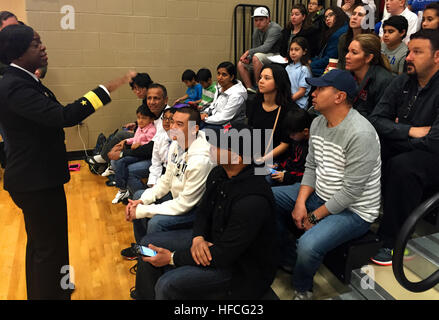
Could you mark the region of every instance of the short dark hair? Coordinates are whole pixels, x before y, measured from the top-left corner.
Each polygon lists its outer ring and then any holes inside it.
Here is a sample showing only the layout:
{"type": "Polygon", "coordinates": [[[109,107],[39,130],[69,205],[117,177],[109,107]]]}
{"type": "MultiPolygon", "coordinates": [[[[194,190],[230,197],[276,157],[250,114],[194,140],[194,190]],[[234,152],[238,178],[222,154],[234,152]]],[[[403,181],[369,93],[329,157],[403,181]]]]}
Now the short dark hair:
{"type": "Polygon", "coordinates": [[[437,30],[429,29],[421,29],[421,30],[415,33],[410,36],[410,40],[417,39],[425,39],[429,40],[433,51],[439,50],[439,33],[437,30]]]}
{"type": "Polygon", "coordinates": [[[0,31],[0,61],[4,64],[9,64],[16,59],[20,58],[28,49],[33,39],[34,35],[34,31],[31,27],[23,25],[9,25],[0,31]]]}
{"type": "Polygon", "coordinates": [[[131,82],[130,83],[131,88],[133,88],[135,84],[136,85],[141,88],[149,88],[149,87],[153,82],[151,78],[148,73],[139,73],[134,77],[133,77],[131,82]]]}
{"type": "Polygon", "coordinates": [[[143,104],[138,107],[136,111],[136,114],[140,114],[139,113],[144,116],[150,117],[150,118],[154,119],[157,117],[150,110],[147,105],[143,103],[143,104]]]}
{"type": "Polygon", "coordinates": [[[294,109],[287,112],[283,121],[283,131],[287,134],[297,133],[310,128],[313,118],[308,111],[300,108],[298,109],[294,109]]]}
{"type": "Polygon", "coordinates": [[[153,88],[157,89],[161,89],[163,93],[163,98],[167,98],[167,90],[165,86],[161,84],[157,83],[153,83],[147,88],[149,89],[153,89],[153,88]]]}
{"type": "Polygon", "coordinates": [[[386,26],[390,26],[396,28],[400,33],[404,31],[405,31],[404,35],[401,37],[403,38],[406,36],[408,28],[408,23],[407,19],[403,16],[395,15],[397,16],[392,16],[388,19],[383,22],[383,28],[386,26]]]}
{"type": "Polygon", "coordinates": [[[205,82],[209,81],[209,79],[213,78],[210,70],[205,68],[201,68],[197,73],[197,75],[196,75],[199,81],[203,81],[205,82]]]}
{"type": "Polygon", "coordinates": [[[177,108],[176,109],[174,113],[179,112],[185,114],[189,114],[189,121],[195,121],[197,126],[199,126],[201,122],[201,118],[199,110],[197,108],[190,106],[183,106],[185,107],[177,108]]]}
{"type": "Polygon", "coordinates": [[[4,26],[3,25],[3,21],[4,21],[12,17],[15,17],[17,19],[16,15],[8,11],[0,11],[0,27],[4,26]]]}
{"type": "Polygon", "coordinates": [[[188,69],[184,71],[181,78],[183,82],[184,81],[190,81],[194,80],[198,81],[197,76],[193,70],[189,69],[188,69]]]}

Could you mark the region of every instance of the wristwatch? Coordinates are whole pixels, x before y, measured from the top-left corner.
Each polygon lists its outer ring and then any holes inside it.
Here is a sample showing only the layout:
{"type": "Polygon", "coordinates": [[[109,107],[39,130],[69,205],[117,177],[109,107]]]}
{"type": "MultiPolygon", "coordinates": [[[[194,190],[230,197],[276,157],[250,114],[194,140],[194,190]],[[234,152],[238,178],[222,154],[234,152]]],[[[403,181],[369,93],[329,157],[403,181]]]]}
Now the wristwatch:
{"type": "Polygon", "coordinates": [[[314,214],[314,212],[309,212],[311,213],[308,213],[307,217],[309,222],[314,225],[318,223],[321,219],[317,219],[317,218],[314,214]]]}
{"type": "Polygon", "coordinates": [[[171,253],[171,257],[170,260],[169,265],[174,266],[175,266],[173,258],[174,256],[175,251],[171,253]]]}

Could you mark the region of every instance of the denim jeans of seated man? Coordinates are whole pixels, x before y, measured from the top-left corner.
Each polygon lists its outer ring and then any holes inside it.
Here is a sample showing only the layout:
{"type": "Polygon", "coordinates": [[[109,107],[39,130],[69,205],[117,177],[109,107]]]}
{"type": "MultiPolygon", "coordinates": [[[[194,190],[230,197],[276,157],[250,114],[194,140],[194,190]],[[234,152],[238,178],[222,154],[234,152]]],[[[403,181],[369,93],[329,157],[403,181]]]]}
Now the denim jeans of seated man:
{"type": "Polygon", "coordinates": [[[142,160],[128,165],[128,170],[127,187],[131,194],[135,194],[138,190],[142,190],[146,188],[146,186],[141,179],[146,179],[149,175],[149,168],[151,165],[151,160],[142,160]]]}
{"type": "MultiPolygon", "coordinates": [[[[339,213],[329,215],[300,236],[295,243],[288,239],[288,228],[285,222],[292,219],[291,215],[300,189],[300,183],[292,185],[275,187],[272,188],[276,203],[276,215],[279,238],[281,250],[281,254],[284,258],[283,263],[290,264],[293,268],[292,284],[295,289],[300,292],[312,291],[313,285],[313,278],[320,266],[326,253],[349,240],[357,238],[365,234],[370,229],[370,224],[351,211],[347,209],[339,213]]],[[[306,202],[306,207],[308,212],[314,211],[325,203],[314,191],[310,196],[306,202]]]]}
{"type": "MultiPolygon", "coordinates": [[[[147,218],[137,219],[133,220],[133,227],[136,243],[140,243],[140,242],[145,235],[157,232],[169,231],[173,230],[182,229],[187,229],[192,228],[195,219],[195,215],[196,207],[184,214],[175,216],[173,215],[164,215],[158,214],[151,218],[147,218]]],[[[155,202],[155,204],[159,204],[172,199],[171,193],[169,193],[163,197],[155,202]]],[[[141,196],[145,190],[138,190],[134,195],[134,200],[138,200],[141,196]]]]}
{"type": "Polygon", "coordinates": [[[132,164],[134,164],[140,161],[141,161],[141,159],[137,157],[130,156],[126,156],[116,160],[111,160],[111,165],[113,169],[115,172],[115,178],[114,178],[116,183],[115,186],[120,189],[127,189],[127,183],[129,175],[128,166],[132,164]]]}
{"type": "MultiPolygon", "coordinates": [[[[230,270],[226,268],[209,268],[198,266],[182,266],[177,268],[169,266],[157,268],[146,262],[139,260],[136,276],[136,292],[140,299],[174,300],[199,299],[225,299],[229,290],[232,274],[230,270]]],[[[193,234],[191,229],[178,230],[148,234],[142,239],[140,243],[146,246],[150,244],[173,251],[186,249],[191,247],[193,234]]]]}

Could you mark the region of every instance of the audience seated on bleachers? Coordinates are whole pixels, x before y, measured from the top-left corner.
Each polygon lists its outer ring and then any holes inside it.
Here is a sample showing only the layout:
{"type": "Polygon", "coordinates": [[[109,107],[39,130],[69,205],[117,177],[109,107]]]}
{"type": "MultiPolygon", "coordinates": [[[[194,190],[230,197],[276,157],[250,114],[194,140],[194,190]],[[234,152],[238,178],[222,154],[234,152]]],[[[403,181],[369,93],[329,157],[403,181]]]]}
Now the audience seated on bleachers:
{"type": "Polygon", "coordinates": [[[314,76],[318,76],[322,75],[329,62],[330,58],[338,59],[338,42],[341,35],[347,32],[348,24],[348,18],[346,14],[338,7],[331,7],[326,9],[324,14],[325,16],[325,21],[327,28],[322,37],[321,50],[317,57],[312,58],[311,66],[312,72],[314,76]]]}
{"type": "Polygon", "coordinates": [[[146,236],[141,242],[157,252],[157,256],[139,258],[135,287],[130,296],[135,299],[179,300],[246,299],[261,299],[269,289],[275,277],[278,263],[278,250],[276,242],[276,232],[273,195],[263,176],[255,175],[255,168],[251,163],[251,155],[246,154],[246,143],[251,146],[251,142],[239,138],[240,134],[249,129],[240,124],[227,130],[215,129],[216,139],[208,139],[212,145],[212,155],[219,165],[212,170],[207,179],[206,190],[199,207],[193,229],[153,233],[146,236]],[[232,141],[225,145],[219,141],[232,141]]]}
{"type": "Polygon", "coordinates": [[[280,39],[282,29],[280,25],[275,22],[270,20],[270,12],[264,7],[257,7],[252,15],[254,26],[254,32],[252,36],[252,47],[241,56],[238,63],[237,68],[244,85],[250,93],[256,93],[255,89],[253,85],[252,75],[254,82],[257,82],[259,78],[262,67],[271,61],[267,58],[279,53],[280,39]]]}
{"type": "Polygon", "coordinates": [[[299,108],[296,103],[292,101],[290,80],[283,66],[275,64],[263,67],[261,77],[258,83],[258,92],[254,100],[247,104],[248,125],[255,129],[262,129],[260,147],[259,151],[264,160],[272,159],[275,161],[280,161],[287,150],[289,146],[289,138],[282,130],[282,122],[288,111],[299,108]],[[271,136],[267,139],[265,129],[272,130],[271,136]],[[265,142],[268,141],[268,146],[265,142]]]}
{"type": "Polygon", "coordinates": [[[193,70],[189,69],[188,69],[183,72],[183,73],[181,77],[182,82],[187,86],[186,94],[183,96],[175,100],[174,105],[181,103],[186,103],[198,101],[201,99],[202,95],[202,88],[201,84],[198,83],[198,79],[197,76],[193,70]]]}
{"type": "Polygon", "coordinates": [[[351,42],[356,35],[366,33],[373,33],[374,31],[368,28],[364,28],[362,23],[365,18],[367,19],[366,14],[365,4],[361,3],[361,4],[354,5],[353,13],[350,17],[347,32],[341,35],[338,42],[338,58],[337,69],[345,69],[345,57],[348,52],[348,48],[351,42]]]}
{"type": "Polygon", "coordinates": [[[435,30],[421,30],[411,36],[407,58],[407,72],[397,77],[385,91],[370,118],[381,139],[381,145],[383,165],[383,183],[382,187],[383,201],[383,216],[380,222],[378,234],[383,240],[383,246],[372,260],[376,263],[382,265],[392,265],[392,253],[398,233],[406,219],[420,203],[426,189],[431,188],[439,189],[439,116],[438,112],[439,90],[439,33],[435,30]]]}
{"type": "Polygon", "coordinates": [[[201,112],[210,106],[214,99],[217,88],[217,83],[212,80],[212,75],[209,69],[203,68],[197,72],[197,78],[199,82],[202,87],[202,96],[200,100],[196,101],[189,101],[188,104],[197,106],[200,112],[201,112]]]}
{"type": "MultiPolygon", "coordinates": [[[[137,123],[133,122],[132,123],[128,123],[123,126],[124,130],[118,130],[114,136],[104,144],[100,153],[100,154],[89,157],[86,158],[86,162],[92,165],[100,163],[110,163],[110,159],[108,158],[108,154],[114,146],[120,142],[125,139],[132,138],[137,127],[137,123]]],[[[153,82],[150,77],[147,73],[138,73],[132,80],[130,83],[130,86],[135,96],[145,102],[147,92],[148,88],[153,82]]],[[[104,175],[104,176],[108,176],[113,171],[110,167],[104,175]]]]}
{"type": "Polygon", "coordinates": [[[314,106],[322,114],[312,121],[309,142],[309,152],[306,160],[305,171],[301,184],[297,184],[272,188],[276,203],[279,244],[281,248],[282,264],[293,269],[292,284],[295,290],[294,299],[301,300],[311,299],[313,295],[313,278],[320,266],[326,253],[343,243],[363,235],[369,230],[370,225],[378,216],[380,205],[380,149],[378,136],[373,126],[352,107],[351,102],[355,96],[357,89],[352,75],[347,71],[335,69],[318,78],[310,78],[307,82],[318,88],[312,93],[314,106]],[[288,225],[293,225],[293,235],[298,239],[296,248],[295,242],[288,239],[288,225]]]}
{"type": "MultiPolygon", "coordinates": [[[[171,125],[170,135],[173,140],[169,150],[166,171],[152,188],[137,191],[134,196],[134,200],[130,200],[126,208],[126,219],[133,222],[135,239],[137,243],[147,234],[162,231],[192,227],[195,216],[195,210],[205,190],[206,178],[213,166],[209,156],[210,146],[206,140],[204,132],[198,130],[200,119],[199,111],[193,107],[176,108],[171,125]]],[[[122,256],[132,258],[135,254],[131,247],[121,251],[122,256]]]]}
{"type": "Polygon", "coordinates": [[[306,83],[305,78],[312,76],[309,61],[309,43],[304,37],[294,37],[290,43],[289,47],[288,60],[289,64],[285,68],[290,79],[292,100],[301,108],[306,110],[308,106],[309,93],[312,87],[306,83]]]}
{"type": "MultiPolygon", "coordinates": [[[[154,136],[153,141],[134,150],[130,149],[123,150],[119,145],[115,145],[108,154],[109,160],[117,160],[124,156],[134,156],[142,158],[144,160],[128,165],[128,170],[127,187],[130,191],[130,195],[133,195],[137,190],[146,189],[142,179],[147,178],[149,173],[148,169],[151,164],[151,160],[155,136],[154,136]]],[[[157,131],[155,135],[159,135],[164,131],[161,118],[164,110],[169,107],[167,104],[168,98],[166,89],[162,84],[154,83],[148,87],[146,101],[148,107],[155,116],[154,125],[157,131]]]]}
{"type": "Polygon", "coordinates": [[[217,76],[218,88],[215,93],[213,102],[211,103],[209,107],[202,111],[201,118],[201,129],[208,128],[219,128],[230,122],[243,122],[245,118],[245,102],[247,99],[247,91],[240,80],[237,79],[237,71],[235,65],[230,62],[221,62],[217,68],[217,76]]]}
{"type": "Polygon", "coordinates": [[[146,104],[142,104],[136,111],[137,119],[137,128],[133,137],[121,141],[118,145],[122,148],[121,152],[122,156],[120,159],[111,161],[111,165],[114,169],[115,173],[115,186],[119,189],[111,203],[116,204],[128,197],[130,193],[127,187],[128,171],[128,165],[144,160],[142,157],[130,156],[123,156],[123,152],[127,148],[134,150],[151,142],[153,138],[156,134],[157,130],[154,124],[155,115],[150,111],[146,104]]]}
{"type": "Polygon", "coordinates": [[[383,36],[381,46],[381,50],[383,54],[387,57],[391,67],[392,72],[395,76],[404,72],[405,63],[405,59],[407,54],[408,49],[407,45],[403,42],[408,26],[407,20],[402,16],[393,16],[383,22],[383,36]]]}
{"type": "Polygon", "coordinates": [[[346,57],[346,70],[351,71],[359,88],[358,92],[353,101],[353,108],[365,117],[369,117],[387,87],[393,79],[389,63],[386,57],[381,52],[381,45],[379,37],[374,34],[360,34],[355,36],[349,47],[346,57]]]}
{"type": "MultiPolygon", "coordinates": [[[[414,33],[418,30],[418,19],[417,15],[409,10],[406,6],[406,0],[386,0],[386,8],[390,16],[383,16],[382,22],[386,20],[391,16],[400,15],[404,16],[408,22],[408,27],[407,34],[403,41],[407,44],[410,38],[410,35],[414,33]]],[[[382,23],[379,30],[379,35],[381,39],[383,36],[383,27],[382,23]]]]}

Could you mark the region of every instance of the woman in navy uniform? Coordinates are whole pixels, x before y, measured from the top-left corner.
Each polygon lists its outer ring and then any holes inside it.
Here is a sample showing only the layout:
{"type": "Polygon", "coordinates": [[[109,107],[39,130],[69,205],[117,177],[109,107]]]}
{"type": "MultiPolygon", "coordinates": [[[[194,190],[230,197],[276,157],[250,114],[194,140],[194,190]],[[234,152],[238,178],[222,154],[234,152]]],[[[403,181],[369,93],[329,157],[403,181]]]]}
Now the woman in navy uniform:
{"type": "Polygon", "coordinates": [[[67,216],[66,198],[63,185],[70,180],[66,151],[64,128],[76,125],[100,108],[111,101],[110,93],[131,80],[136,72],[129,72],[123,77],[111,81],[92,90],[72,103],[64,106],[59,103],[53,93],[41,83],[33,73],[39,68],[47,65],[48,58],[38,33],[28,26],[20,25],[11,25],[0,31],[0,61],[8,66],[0,83],[0,123],[4,130],[5,137],[8,141],[7,163],[4,175],[4,186],[15,203],[23,212],[27,236],[26,265],[27,299],[69,299],[72,291],[70,286],[63,286],[63,272],[69,264],[67,216]]]}

